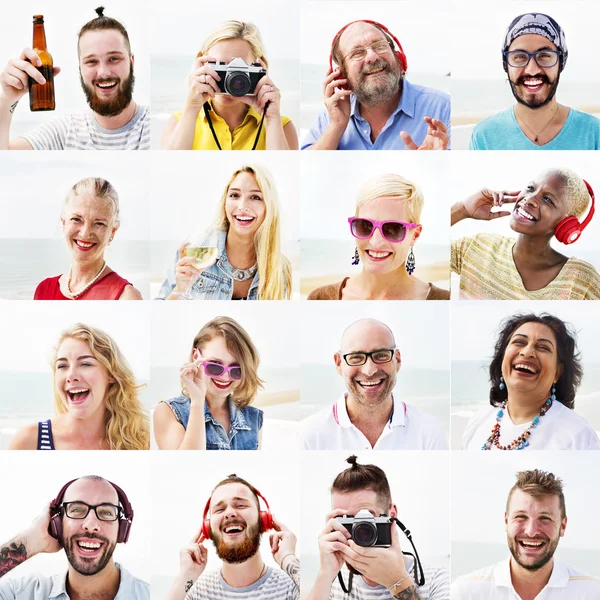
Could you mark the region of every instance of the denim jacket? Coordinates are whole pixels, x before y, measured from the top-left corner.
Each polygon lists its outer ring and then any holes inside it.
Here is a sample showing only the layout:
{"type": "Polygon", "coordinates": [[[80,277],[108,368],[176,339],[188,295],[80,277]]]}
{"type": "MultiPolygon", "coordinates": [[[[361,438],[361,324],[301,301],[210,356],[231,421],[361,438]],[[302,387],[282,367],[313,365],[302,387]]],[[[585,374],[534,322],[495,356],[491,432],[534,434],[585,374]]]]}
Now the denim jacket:
{"type": "MultiPolygon", "coordinates": [[[[208,300],[231,300],[233,296],[233,288],[234,280],[232,274],[232,267],[228,260],[225,247],[227,231],[217,230],[218,237],[217,244],[219,256],[215,264],[201,272],[192,286],[191,292],[195,299],[208,300]]],[[[177,251],[175,258],[168,269],[166,278],[161,286],[157,300],[165,300],[174,291],[176,284],[176,264],[180,257],[177,251]]],[[[248,300],[258,300],[259,275],[257,271],[253,279],[247,296],[248,300]]],[[[208,240],[211,232],[207,232],[205,241],[208,240]]]]}
{"type": "MultiPolygon", "coordinates": [[[[240,409],[229,398],[230,428],[228,437],[223,427],[211,414],[207,404],[205,404],[206,450],[258,450],[258,435],[263,423],[263,411],[250,406],[240,409]]],[[[179,423],[186,429],[189,418],[191,400],[187,397],[182,395],[166,401],[172,410],[179,423]]]]}

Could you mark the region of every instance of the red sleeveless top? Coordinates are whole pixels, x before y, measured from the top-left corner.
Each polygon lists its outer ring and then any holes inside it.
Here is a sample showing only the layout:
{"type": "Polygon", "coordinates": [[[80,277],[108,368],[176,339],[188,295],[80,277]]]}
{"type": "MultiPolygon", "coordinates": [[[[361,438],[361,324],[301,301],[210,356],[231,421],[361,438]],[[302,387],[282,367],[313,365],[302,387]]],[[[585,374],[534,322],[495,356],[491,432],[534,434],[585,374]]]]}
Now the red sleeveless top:
{"type": "MultiPolygon", "coordinates": [[[[118,300],[127,285],[132,285],[127,280],[121,277],[115,272],[111,272],[95,282],[92,286],[75,300],[118,300]]],[[[37,287],[34,296],[34,300],[71,300],[60,292],[59,279],[61,275],[43,280],[37,287]]]]}

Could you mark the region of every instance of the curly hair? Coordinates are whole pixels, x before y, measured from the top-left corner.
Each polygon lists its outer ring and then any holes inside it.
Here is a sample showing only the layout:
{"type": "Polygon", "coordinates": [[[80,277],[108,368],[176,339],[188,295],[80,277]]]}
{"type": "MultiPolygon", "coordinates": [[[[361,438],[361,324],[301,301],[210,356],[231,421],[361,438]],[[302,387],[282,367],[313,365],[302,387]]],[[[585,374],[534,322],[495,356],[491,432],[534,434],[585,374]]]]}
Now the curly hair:
{"type": "MultiPolygon", "coordinates": [[[[108,386],[104,399],[105,411],[105,440],[110,450],[148,450],[150,446],[150,433],[149,418],[140,401],[138,394],[143,385],[137,385],[131,368],[112,338],[103,331],[84,324],[79,323],[62,333],[56,346],[52,362],[52,368],[55,374],[59,348],[66,339],[77,339],[87,344],[92,355],[107,369],[109,376],[116,381],[108,386]]],[[[58,414],[65,414],[68,410],[54,384],[54,396],[55,408],[58,414]]]]}
{"type": "Polygon", "coordinates": [[[531,313],[525,314],[516,314],[506,318],[501,324],[492,359],[489,369],[491,387],[490,392],[490,405],[499,407],[507,398],[507,388],[500,389],[500,378],[502,374],[502,364],[507,346],[514,332],[523,325],[531,322],[546,325],[554,332],[557,344],[558,363],[563,366],[563,371],[555,385],[557,400],[570,409],[574,408],[576,392],[581,382],[583,370],[577,346],[577,334],[573,327],[555,316],[545,313],[538,315],[531,313]]]}

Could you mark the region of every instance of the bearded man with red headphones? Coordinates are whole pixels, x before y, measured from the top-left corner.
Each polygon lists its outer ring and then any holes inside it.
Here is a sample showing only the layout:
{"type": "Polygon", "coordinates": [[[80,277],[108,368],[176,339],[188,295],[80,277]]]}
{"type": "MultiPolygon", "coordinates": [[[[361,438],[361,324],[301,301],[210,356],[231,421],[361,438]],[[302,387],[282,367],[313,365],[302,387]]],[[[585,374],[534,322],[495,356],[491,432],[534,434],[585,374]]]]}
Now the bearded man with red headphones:
{"type": "Polygon", "coordinates": [[[217,484],[205,506],[200,530],[180,553],[180,572],[164,600],[225,600],[233,595],[240,600],[259,600],[265,598],[277,600],[299,600],[299,560],[296,554],[296,536],[272,515],[267,501],[257,489],[244,479],[233,474],[217,484]],[[266,564],[260,553],[261,534],[274,529],[270,536],[270,551],[281,570],[273,569],[266,564]],[[210,539],[213,543],[218,557],[223,561],[220,569],[205,573],[209,551],[203,543],[210,539]],[[266,510],[260,509],[260,498],[265,503],[266,510]]]}
{"type": "Polygon", "coordinates": [[[137,579],[113,560],[113,553],[117,543],[124,543],[128,540],[133,517],[133,510],[123,490],[114,484],[96,475],[90,475],[68,482],[37,519],[25,530],[0,547],[0,578],[14,568],[37,554],[58,552],[64,548],[69,565],[67,573],[50,577],[35,573],[19,578],[6,577],[0,580],[0,599],[34,600],[96,598],[111,600],[150,600],[149,584],[137,579]]]}
{"type": "Polygon", "coordinates": [[[368,20],[350,22],[338,32],[333,40],[328,71],[323,85],[325,108],[319,115],[302,145],[302,149],[345,150],[443,150],[449,147],[450,97],[444,92],[410,83],[405,77],[408,65],[406,56],[398,39],[382,24],[368,20]]]}

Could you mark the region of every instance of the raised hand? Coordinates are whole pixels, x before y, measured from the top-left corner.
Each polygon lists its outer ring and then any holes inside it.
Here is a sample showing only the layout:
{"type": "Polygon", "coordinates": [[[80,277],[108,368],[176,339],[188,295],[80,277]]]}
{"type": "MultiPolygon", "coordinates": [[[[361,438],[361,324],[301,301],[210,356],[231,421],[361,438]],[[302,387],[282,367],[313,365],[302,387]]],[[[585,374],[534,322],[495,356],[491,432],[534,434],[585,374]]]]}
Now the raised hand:
{"type": "Polygon", "coordinates": [[[429,117],[424,117],[424,121],[428,124],[427,134],[420,146],[417,146],[408,132],[402,131],[400,135],[408,150],[445,150],[449,143],[449,138],[447,132],[447,128],[444,122],[438,119],[434,119],[429,117]]]}
{"type": "Polygon", "coordinates": [[[501,210],[497,211],[493,211],[494,208],[502,207],[505,204],[514,204],[518,199],[520,191],[494,191],[487,188],[483,188],[474,193],[461,203],[465,216],[479,220],[490,220],[511,215],[511,211],[501,210]]]}

